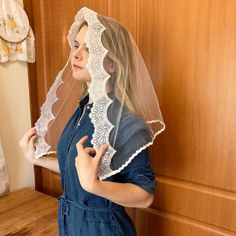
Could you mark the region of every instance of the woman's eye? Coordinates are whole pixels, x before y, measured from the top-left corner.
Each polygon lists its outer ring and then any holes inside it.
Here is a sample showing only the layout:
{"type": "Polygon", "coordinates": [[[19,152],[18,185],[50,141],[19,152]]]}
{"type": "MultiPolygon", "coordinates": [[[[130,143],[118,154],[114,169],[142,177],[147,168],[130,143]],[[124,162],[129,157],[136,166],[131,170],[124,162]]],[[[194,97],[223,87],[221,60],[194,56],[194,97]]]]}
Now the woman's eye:
{"type": "MultiPolygon", "coordinates": [[[[79,44],[74,44],[73,46],[76,51],[80,46],[79,44]]],[[[83,48],[88,52],[89,52],[89,48],[85,46],[83,48]]]]}

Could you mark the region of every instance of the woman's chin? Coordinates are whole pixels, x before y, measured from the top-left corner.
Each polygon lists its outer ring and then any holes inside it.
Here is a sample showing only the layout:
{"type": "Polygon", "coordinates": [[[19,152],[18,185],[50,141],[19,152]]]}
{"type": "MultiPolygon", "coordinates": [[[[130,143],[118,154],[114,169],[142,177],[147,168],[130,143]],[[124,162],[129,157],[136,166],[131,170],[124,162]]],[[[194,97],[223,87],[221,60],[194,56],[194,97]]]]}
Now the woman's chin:
{"type": "Polygon", "coordinates": [[[77,73],[79,72],[73,72],[72,75],[75,80],[78,80],[83,81],[83,77],[79,74],[77,73]]]}
{"type": "Polygon", "coordinates": [[[90,79],[80,75],[78,74],[79,73],[73,72],[72,76],[75,80],[87,82],[90,82],[90,79]]]}

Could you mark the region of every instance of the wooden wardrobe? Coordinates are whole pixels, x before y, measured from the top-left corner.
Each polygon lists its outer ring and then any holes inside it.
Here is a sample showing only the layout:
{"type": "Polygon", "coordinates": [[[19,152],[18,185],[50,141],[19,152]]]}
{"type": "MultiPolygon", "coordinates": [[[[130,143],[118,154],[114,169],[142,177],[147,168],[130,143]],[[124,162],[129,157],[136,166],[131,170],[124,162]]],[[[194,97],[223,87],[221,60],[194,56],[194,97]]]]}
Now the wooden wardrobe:
{"type": "MultiPolygon", "coordinates": [[[[35,34],[36,42],[36,64],[29,65],[29,78],[32,122],[33,126],[39,115],[39,109],[45,99],[46,94],[53,82],[56,74],[66,62],[69,51],[66,36],[75,14],[81,7],[86,6],[102,14],[119,20],[128,28],[135,38],[146,63],[157,93],[166,126],[166,130],[156,139],[155,144],[150,150],[152,164],[158,180],[154,204],[148,209],[133,209],[129,210],[136,225],[139,236],[185,236],[236,235],[236,104],[236,0],[230,0],[91,0],[24,0],[24,6],[35,34]]],[[[39,167],[35,167],[35,184],[37,190],[57,197],[61,192],[60,175],[39,167]]]]}

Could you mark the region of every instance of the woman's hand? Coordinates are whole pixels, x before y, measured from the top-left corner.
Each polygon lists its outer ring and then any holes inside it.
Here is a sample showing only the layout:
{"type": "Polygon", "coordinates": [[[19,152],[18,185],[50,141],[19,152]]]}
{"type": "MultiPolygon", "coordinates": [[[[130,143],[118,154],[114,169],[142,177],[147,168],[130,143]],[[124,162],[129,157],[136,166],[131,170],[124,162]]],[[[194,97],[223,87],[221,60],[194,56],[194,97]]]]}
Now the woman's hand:
{"type": "Polygon", "coordinates": [[[36,128],[34,127],[26,131],[26,132],[22,138],[19,143],[22,150],[25,158],[33,165],[36,160],[34,156],[35,152],[35,149],[34,144],[37,138],[36,132],[36,128]]]}
{"type": "Polygon", "coordinates": [[[83,144],[87,141],[88,137],[89,136],[84,136],[84,137],[80,139],[78,143],[76,144],[77,152],[78,155],[75,160],[75,164],[80,183],[83,189],[87,191],[92,193],[98,181],[97,178],[98,171],[99,165],[101,158],[105,153],[107,150],[109,145],[107,144],[103,145],[99,150],[96,154],[96,152],[94,148],[88,147],[84,148],[83,144]],[[95,157],[90,156],[92,155],[95,156],[95,157]]]}

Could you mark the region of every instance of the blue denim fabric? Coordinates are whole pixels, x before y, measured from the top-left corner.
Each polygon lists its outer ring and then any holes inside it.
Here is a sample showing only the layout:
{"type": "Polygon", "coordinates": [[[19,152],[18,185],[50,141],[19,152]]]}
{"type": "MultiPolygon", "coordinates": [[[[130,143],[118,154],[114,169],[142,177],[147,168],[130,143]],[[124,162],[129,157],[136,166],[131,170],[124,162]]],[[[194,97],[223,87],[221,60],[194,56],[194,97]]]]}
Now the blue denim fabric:
{"type": "MultiPolygon", "coordinates": [[[[61,175],[62,188],[64,193],[59,199],[58,217],[59,231],[59,236],[116,236],[136,236],[136,231],[132,221],[122,206],[116,204],[106,199],[85,191],[81,186],[78,177],[75,166],[75,158],[77,155],[76,144],[84,135],[88,135],[89,139],[85,144],[86,147],[92,147],[90,140],[91,140],[94,128],[89,117],[90,107],[85,105],[88,101],[88,95],[80,102],[80,106],[76,110],[69,121],[62,134],[58,144],[58,158],[61,175]]],[[[107,178],[106,181],[110,181],[124,183],[132,183],[137,185],[149,193],[153,193],[155,188],[156,181],[155,176],[151,168],[147,149],[144,150],[132,160],[130,164],[119,173],[107,178]]]]}

